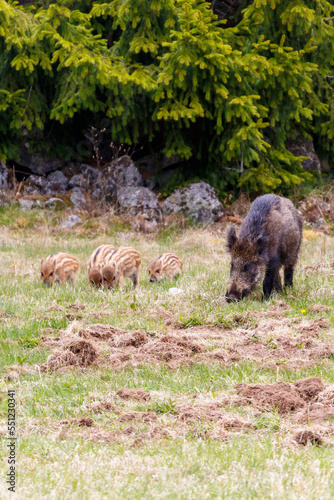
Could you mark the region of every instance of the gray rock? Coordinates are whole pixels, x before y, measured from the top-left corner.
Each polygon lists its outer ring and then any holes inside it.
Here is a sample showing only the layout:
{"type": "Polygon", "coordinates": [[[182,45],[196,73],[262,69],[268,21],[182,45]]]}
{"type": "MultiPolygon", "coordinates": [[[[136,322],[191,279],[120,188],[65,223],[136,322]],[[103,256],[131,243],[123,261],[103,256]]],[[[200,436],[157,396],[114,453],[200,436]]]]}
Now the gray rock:
{"type": "Polygon", "coordinates": [[[33,208],[34,202],[33,200],[25,199],[19,199],[20,208],[23,210],[31,210],[33,208]]]}
{"type": "Polygon", "coordinates": [[[49,173],[57,170],[61,170],[66,164],[63,160],[57,159],[47,159],[45,154],[32,152],[28,150],[29,144],[21,145],[20,152],[20,157],[17,163],[22,166],[28,169],[35,174],[41,175],[45,175],[49,173]]]}
{"type": "Polygon", "coordinates": [[[320,160],[315,151],[313,142],[312,141],[302,137],[300,135],[294,140],[288,141],[287,145],[287,149],[296,156],[308,156],[308,159],[302,161],[302,165],[305,170],[310,172],[315,171],[321,174],[321,164],[320,160]]]}
{"type": "Polygon", "coordinates": [[[218,219],[223,214],[222,205],[217,196],[214,190],[210,185],[203,181],[175,190],[164,202],[162,206],[162,210],[164,214],[168,215],[173,212],[181,212],[192,219],[198,224],[204,224],[211,223],[218,219]]]}
{"type": "Polygon", "coordinates": [[[7,167],[0,159],[0,190],[4,190],[9,189],[9,172],[7,167]]]}
{"type": "Polygon", "coordinates": [[[25,192],[28,194],[42,194],[48,183],[46,179],[42,177],[35,175],[31,175],[27,178],[26,183],[26,187],[25,192]]]}
{"type": "Polygon", "coordinates": [[[95,168],[85,164],[81,164],[80,169],[80,173],[90,180],[96,180],[100,174],[100,172],[99,170],[95,168]]]}
{"type": "Polygon", "coordinates": [[[70,179],[69,184],[69,188],[71,189],[75,187],[78,187],[84,190],[94,189],[94,184],[101,182],[102,176],[100,171],[95,168],[85,164],[80,164],[80,173],[75,175],[70,179]]]}
{"type": "Polygon", "coordinates": [[[146,187],[122,187],[117,189],[117,201],[122,210],[127,212],[132,215],[142,214],[146,220],[158,220],[161,216],[161,212],[156,195],[146,187]]]}
{"type": "Polygon", "coordinates": [[[64,189],[66,190],[68,186],[68,182],[64,174],[60,171],[57,171],[53,172],[47,176],[47,181],[50,183],[54,184],[58,184],[63,185],[64,189]]]}
{"type": "Polygon", "coordinates": [[[60,182],[51,182],[43,177],[35,175],[30,175],[26,181],[26,188],[25,192],[28,194],[40,194],[44,195],[65,194],[66,190],[64,183],[60,182]]]}
{"type": "Polygon", "coordinates": [[[76,174],[69,180],[69,184],[68,185],[70,189],[74,188],[78,188],[87,189],[88,183],[86,178],[81,174],[76,174]]]}
{"type": "Polygon", "coordinates": [[[82,222],[81,218],[78,216],[74,214],[73,214],[62,220],[61,225],[60,223],[61,228],[71,228],[78,224],[81,224],[82,222]]]}
{"type": "Polygon", "coordinates": [[[27,186],[26,191],[27,194],[40,194],[45,195],[64,194],[66,193],[65,180],[67,186],[67,182],[65,176],[61,172],[57,173],[55,171],[56,176],[50,180],[50,175],[47,179],[43,177],[35,175],[34,174],[29,176],[26,181],[27,186]]]}
{"type": "Polygon", "coordinates": [[[108,199],[117,198],[118,189],[126,187],[136,187],[143,186],[143,179],[139,171],[129,156],[126,155],[113,161],[106,165],[102,172],[102,174],[97,180],[97,188],[101,189],[102,195],[108,199]]]}
{"type": "Polygon", "coordinates": [[[84,208],[86,205],[86,199],[84,194],[80,188],[76,187],[72,189],[70,193],[70,199],[75,207],[78,208],[84,208]]]}

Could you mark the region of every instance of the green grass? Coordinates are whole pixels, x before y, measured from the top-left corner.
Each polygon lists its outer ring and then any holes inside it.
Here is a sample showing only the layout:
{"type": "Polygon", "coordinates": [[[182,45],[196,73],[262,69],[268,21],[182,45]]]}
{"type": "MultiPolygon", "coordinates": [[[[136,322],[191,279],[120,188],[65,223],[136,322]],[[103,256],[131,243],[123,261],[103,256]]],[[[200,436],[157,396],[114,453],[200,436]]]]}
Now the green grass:
{"type": "MultiPolygon", "coordinates": [[[[173,436],[181,402],[193,403],[199,397],[217,402],[220,394],[234,394],[237,383],[273,383],[277,381],[291,382],[311,376],[318,376],[326,383],[334,383],[333,358],[306,366],[286,367],[284,358],[275,368],[250,361],[236,362],[225,367],[201,362],[171,370],[162,364],[128,367],[120,371],[97,367],[60,373],[45,373],[37,370],[24,374],[18,379],[0,381],[0,410],[2,435],[6,436],[7,388],[16,388],[18,407],[18,498],[75,498],[80,499],[117,498],[168,498],[175,499],[212,498],[266,498],[299,499],[334,498],[331,447],[313,447],[299,448],[291,444],[292,424],[275,413],[249,413],[247,407],[224,407],[226,414],[248,419],[252,428],[246,432],[230,432],[226,441],[204,436],[217,425],[200,421],[183,434],[176,432],[174,437],[147,439],[134,445],[134,439],[106,442],[89,440],[96,430],[111,433],[133,425],[137,437],[150,431],[146,422],[121,423],[116,412],[95,413],[86,409],[91,402],[109,400],[125,412],[154,412],[157,416],[157,425],[169,427],[173,436]],[[150,401],[117,400],[115,392],[121,388],[141,388],[153,395],[150,401]],[[95,426],[84,431],[74,425],[62,433],[61,420],[86,416],[93,418],[95,426]]],[[[65,213],[33,210],[24,213],[14,206],[0,209],[1,256],[0,271],[0,374],[8,373],[10,364],[31,368],[45,362],[51,351],[42,345],[41,336],[56,336],[76,318],[84,326],[99,322],[127,329],[143,329],[153,338],[174,330],[183,336],[195,326],[216,325],[226,334],[226,344],[235,328],[254,328],[271,306],[284,300],[288,307],[282,315],[296,321],[296,336],[300,321],[326,317],[331,327],[319,332],[320,337],[333,342],[334,309],[333,302],[334,277],[328,264],[328,272],[304,273],[304,267],[334,260],[334,243],[330,237],[307,232],[293,290],[264,302],[260,300],[260,290],[239,304],[226,304],[224,299],[229,273],[229,258],[225,251],[225,235],[218,229],[182,229],[176,224],[152,237],[130,232],[128,224],[112,217],[92,219],[87,215],[84,226],[69,232],[59,230],[57,223],[65,213]],[[143,254],[140,289],[135,294],[129,281],[123,293],[92,290],[86,276],[86,263],[93,249],[103,243],[136,247],[143,254]],[[39,268],[41,258],[59,249],[76,255],[81,264],[76,285],[48,289],[41,286],[39,268]],[[164,251],[174,251],[184,262],[184,274],[174,283],[150,284],[147,279],[147,262],[164,251]],[[314,303],[329,306],[331,310],[323,313],[309,311],[314,303]],[[185,293],[175,297],[167,292],[172,285],[181,288],[185,293]],[[74,310],[70,304],[81,304],[84,308],[74,310]]],[[[269,347],[275,343],[274,333],[265,337],[269,347]]],[[[1,466],[2,482],[8,469],[4,459],[1,466]]],[[[5,439],[1,449],[6,457],[5,439]]]]}

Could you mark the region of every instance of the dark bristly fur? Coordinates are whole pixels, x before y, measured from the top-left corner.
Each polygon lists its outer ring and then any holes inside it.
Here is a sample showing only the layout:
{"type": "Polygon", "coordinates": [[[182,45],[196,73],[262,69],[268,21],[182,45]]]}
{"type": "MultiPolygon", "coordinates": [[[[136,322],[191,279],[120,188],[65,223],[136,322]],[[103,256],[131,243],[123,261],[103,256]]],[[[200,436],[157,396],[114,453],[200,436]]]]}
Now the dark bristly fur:
{"type": "Polygon", "coordinates": [[[241,299],[249,294],[264,275],[263,288],[264,298],[268,298],[273,291],[282,292],[282,286],[279,272],[281,267],[284,266],[284,286],[292,286],[294,269],[297,261],[302,239],[302,220],[292,202],[288,199],[273,194],[269,194],[257,198],[253,203],[248,214],[242,222],[238,236],[233,225],[230,229],[228,235],[227,247],[231,255],[231,272],[226,297],[229,301],[241,299]]]}

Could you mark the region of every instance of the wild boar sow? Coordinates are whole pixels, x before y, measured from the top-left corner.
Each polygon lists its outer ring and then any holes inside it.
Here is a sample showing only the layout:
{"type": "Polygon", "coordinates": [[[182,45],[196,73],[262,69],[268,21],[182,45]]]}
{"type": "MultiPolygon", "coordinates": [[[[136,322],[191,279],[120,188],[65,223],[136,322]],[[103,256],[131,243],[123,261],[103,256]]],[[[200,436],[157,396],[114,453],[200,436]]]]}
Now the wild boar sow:
{"type": "Polygon", "coordinates": [[[233,225],[228,232],[227,246],[231,256],[231,267],[230,278],[226,295],[228,301],[240,300],[249,294],[264,275],[263,286],[264,298],[268,298],[273,291],[282,292],[282,286],[279,272],[281,267],[284,266],[284,286],[292,286],[294,269],[297,261],[302,239],[302,220],[291,200],[273,194],[269,194],[257,198],[253,203],[248,214],[242,222],[238,236],[233,225]]]}

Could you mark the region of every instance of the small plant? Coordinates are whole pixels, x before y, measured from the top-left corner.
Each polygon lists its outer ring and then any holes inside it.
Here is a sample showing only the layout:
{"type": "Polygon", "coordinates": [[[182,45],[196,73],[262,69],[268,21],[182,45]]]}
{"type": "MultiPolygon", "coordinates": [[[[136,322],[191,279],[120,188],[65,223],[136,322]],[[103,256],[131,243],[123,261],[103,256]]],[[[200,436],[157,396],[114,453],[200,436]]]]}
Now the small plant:
{"type": "Polygon", "coordinates": [[[187,319],[188,320],[181,320],[181,316],[180,319],[182,328],[189,328],[195,326],[203,325],[204,324],[203,321],[198,318],[195,317],[187,319]]]}
{"type": "Polygon", "coordinates": [[[26,348],[32,348],[36,346],[40,343],[40,341],[39,339],[26,337],[26,338],[21,339],[19,340],[19,344],[26,348]]]}
{"type": "Polygon", "coordinates": [[[26,360],[27,359],[26,357],[22,357],[18,355],[16,359],[18,364],[22,365],[26,360]]]}
{"type": "Polygon", "coordinates": [[[167,399],[169,400],[160,401],[156,402],[149,410],[154,411],[159,414],[172,414],[174,415],[178,413],[178,412],[175,407],[175,401],[171,399],[167,399]]]}
{"type": "Polygon", "coordinates": [[[298,349],[302,349],[305,345],[305,342],[301,342],[303,343],[298,344],[300,343],[296,343],[295,345],[298,349]]]}
{"type": "Polygon", "coordinates": [[[101,143],[103,134],[106,130],[105,128],[104,128],[100,130],[93,126],[91,126],[87,134],[85,134],[86,139],[88,140],[92,147],[94,156],[98,167],[99,169],[102,158],[100,154],[99,147],[101,143]]]}

